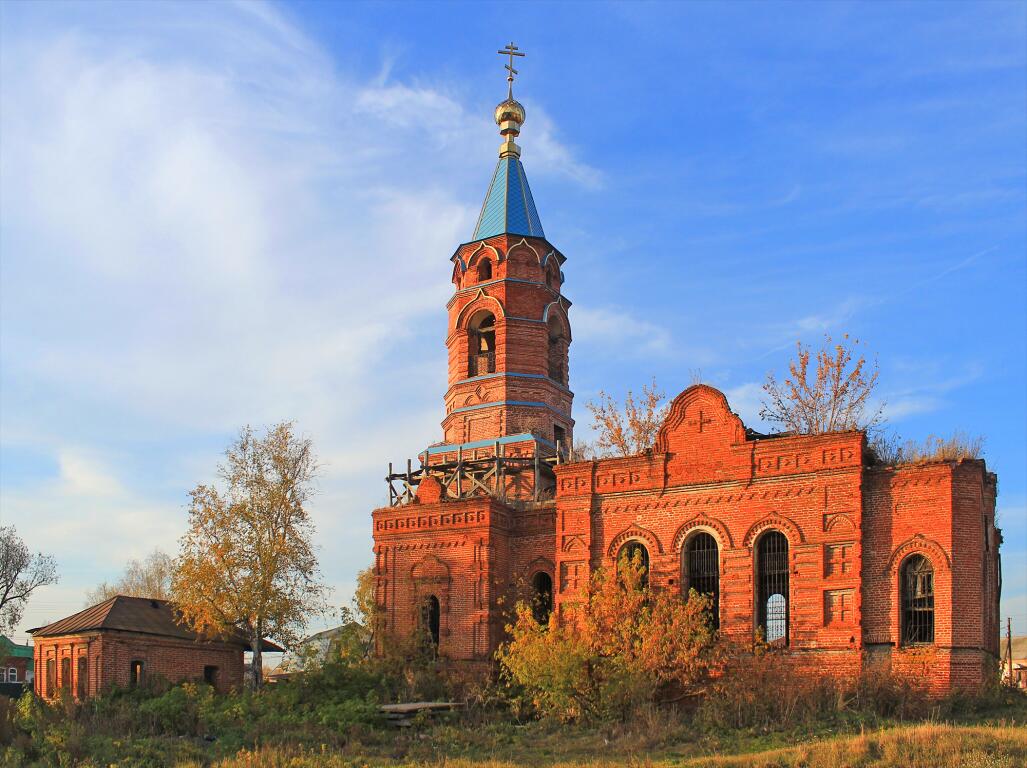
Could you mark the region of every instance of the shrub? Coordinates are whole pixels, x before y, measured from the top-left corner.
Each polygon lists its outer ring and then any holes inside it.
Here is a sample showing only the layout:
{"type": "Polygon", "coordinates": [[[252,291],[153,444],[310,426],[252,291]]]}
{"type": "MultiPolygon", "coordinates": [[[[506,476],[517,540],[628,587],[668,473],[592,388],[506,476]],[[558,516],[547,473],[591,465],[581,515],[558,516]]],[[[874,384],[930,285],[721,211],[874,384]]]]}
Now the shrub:
{"type": "Polygon", "coordinates": [[[521,690],[541,714],[564,720],[600,720],[627,716],[649,703],[675,701],[699,691],[717,662],[716,633],[709,621],[710,599],[692,592],[686,602],[668,590],[651,590],[645,582],[645,569],[637,555],[635,561],[622,560],[613,574],[599,569],[583,591],[577,607],[559,623],[553,615],[546,627],[536,622],[529,604],[518,604],[514,622],[507,628],[512,638],[499,651],[498,658],[515,691],[521,690]]]}

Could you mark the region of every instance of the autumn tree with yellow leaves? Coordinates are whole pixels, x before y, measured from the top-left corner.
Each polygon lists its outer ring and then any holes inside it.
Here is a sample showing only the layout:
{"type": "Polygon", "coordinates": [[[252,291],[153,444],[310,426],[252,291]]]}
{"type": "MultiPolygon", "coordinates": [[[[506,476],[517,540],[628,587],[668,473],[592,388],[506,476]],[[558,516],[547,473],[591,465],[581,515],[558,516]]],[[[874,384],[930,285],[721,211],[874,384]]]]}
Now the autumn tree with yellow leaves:
{"type": "Polygon", "coordinates": [[[633,456],[642,453],[653,446],[658,432],[666,416],[665,394],[658,388],[654,378],[650,385],[642,385],[641,394],[637,399],[631,390],[627,391],[623,406],[605,391],[599,391],[597,400],[588,402],[586,407],[592,415],[596,438],[594,444],[579,444],[575,446],[576,458],[581,459],[633,456]]]}
{"type": "Polygon", "coordinates": [[[719,662],[721,652],[711,614],[712,598],[691,590],[685,601],[676,590],[650,588],[647,569],[637,552],[631,559],[623,556],[614,568],[598,569],[570,606],[566,604],[560,621],[553,613],[547,623],[539,623],[529,603],[519,603],[513,621],[507,628],[510,638],[497,655],[507,678],[524,691],[541,714],[572,722],[623,718],[649,704],[667,703],[698,695],[705,688],[719,662]]]}
{"type": "Polygon", "coordinates": [[[225,461],[217,467],[220,486],[201,484],[190,492],[189,529],[182,539],[172,589],[183,622],[208,638],[243,634],[249,641],[253,655],[252,680],[256,688],[262,683],[261,639],[270,638],[288,646],[294,643],[311,613],[324,608],[324,591],[312,542],[314,527],[306,508],[317,469],[310,440],[296,436],[291,423],[278,424],[260,435],[247,426],[225,452],[225,461]]]}

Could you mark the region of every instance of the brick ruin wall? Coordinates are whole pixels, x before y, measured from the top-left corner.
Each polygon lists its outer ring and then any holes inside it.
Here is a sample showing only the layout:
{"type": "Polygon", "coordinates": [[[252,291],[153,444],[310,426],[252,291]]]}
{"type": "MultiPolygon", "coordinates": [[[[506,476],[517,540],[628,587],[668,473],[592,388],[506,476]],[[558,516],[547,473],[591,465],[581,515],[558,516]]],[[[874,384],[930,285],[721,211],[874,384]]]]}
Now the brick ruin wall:
{"type": "Polygon", "coordinates": [[[208,644],[122,632],[106,631],[79,635],[34,638],[35,677],[34,687],[37,694],[46,698],[48,691],[48,661],[53,660],[54,684],[52,689],[56,697],[63,686],[68,688],[77,698],[79,690],[79,660],[85,658],[87,664],[85,693],[87,697],[114,688],[127,688],[131,681],[131,666],[134,661],[143,661],[143,680],[162,680],[172,683],[203,680],[205,666],[218,667],[215,686],[219,693],[241,688],[243,683],[243,651],[238,647],[212,643],[208,644]],[[66,677],[64,660],[68,660],[70,676],[66,677]]]}
{"type": "Polygon", "coordinates": [[[630,540],[642,541],[650,552],[651,582],[659,588],[682,589],[682,548],[694,532],[707,531],[717,539],[720,551],[720,623],[724,634],[744,642],[752,638],[756,620],[754,547],[766,530],[782,531],[789,542],[789,647],[796,661],[840,673],[854,673],[868,663],[884,663],[896,670],[927,676],[936,692],[980,685],[994,670],[998,635],[998,532],[994,525],[995,481],[980,462],[942,463],[892,469],[866,467],[861,433],[751,440],[719,392],[708,387],[692,387],[676,399],[652,454],[558,466],[556,501],[514,508],[493,499],[442,500],[438,497],[374,511],[377,592],[389,634],[403,638],[417,630],[421,600],[436,593],[442,606],[440,654],[455,660],[487,662],[502,638],[510,598],[540,570],[552,576],[556,611],[575,597],[595,568],[611,566],[621,545],[630,540]],[[906,649],[900,642],[899,567],[911,552],[927,555],[935,572],[935,643],[906,649]]]}

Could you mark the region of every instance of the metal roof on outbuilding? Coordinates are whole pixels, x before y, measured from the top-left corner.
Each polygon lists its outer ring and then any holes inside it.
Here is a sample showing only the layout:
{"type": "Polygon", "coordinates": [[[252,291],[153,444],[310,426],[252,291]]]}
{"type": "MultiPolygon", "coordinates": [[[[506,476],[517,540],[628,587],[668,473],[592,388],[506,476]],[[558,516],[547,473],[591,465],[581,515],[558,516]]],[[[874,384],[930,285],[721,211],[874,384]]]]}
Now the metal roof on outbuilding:
{"type": "MultiPolygon", "coordinates": [[[[208,641],[179,622],[172,603],[164,600],[118,595],[70,616],[47,625],[29,630],[32,637],[49,637],[76,634],[91,631],[125,631],[200,642],[208,641]]],[[[249,640],[238,633],[229,638],[218,641],[249,647],[249,640]]],[[[283,651],[281,647],[265,639],[262,643],[262,651],[283,651]]]]}

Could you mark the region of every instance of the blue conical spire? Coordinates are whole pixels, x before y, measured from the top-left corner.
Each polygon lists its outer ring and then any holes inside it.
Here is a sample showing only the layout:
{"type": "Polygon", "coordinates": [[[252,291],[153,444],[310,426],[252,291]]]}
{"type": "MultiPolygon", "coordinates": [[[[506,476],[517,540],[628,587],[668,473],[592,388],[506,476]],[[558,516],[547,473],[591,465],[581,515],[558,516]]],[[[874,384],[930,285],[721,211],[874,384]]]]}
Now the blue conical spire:
{"type": "Polygon", "coordinates": [[[544,234],[522,163],[515,155],[509,153],[499,159],[474,232],[473,240],[483,239],[502,234],[516,234],[544,238],[544,234]]]}

